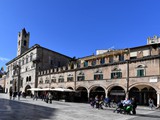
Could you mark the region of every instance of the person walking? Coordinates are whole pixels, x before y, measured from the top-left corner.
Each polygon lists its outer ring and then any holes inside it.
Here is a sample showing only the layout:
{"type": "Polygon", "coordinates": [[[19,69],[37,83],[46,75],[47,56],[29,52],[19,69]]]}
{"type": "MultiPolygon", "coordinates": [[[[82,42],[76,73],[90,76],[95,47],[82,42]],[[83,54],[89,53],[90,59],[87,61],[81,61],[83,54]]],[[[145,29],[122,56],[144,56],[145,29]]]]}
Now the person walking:
{"type": "Polygon", "coordinates": [[[136,113],[137,103],[135,98],[134,97],[131,99],[131,103],[133,107],[132,110],[132,112],[135,116],[136,113]]]}
{"type": "Polygon", "coordinates": [[[154,102],[152,98],[149,98],[148,103],[151,110],[154,108],[155,108],[154,102]]]}
{"type": "Polygon", "coordinates": [[[13,93],[13,99],[14,101],[17,95],[17,92],[15,90],[13,93]]]}
{"type": "Polygon", "coordinates": [[[95,100],[96,108],[100,109],[99,108],[99,100],[98,95],[96,95],[95,100]]]}
{"type": "Polygon", "coordinates": [[[49,91],[48,93],[48,99],[50,103],[52,103],[52,99],[53,97],[51,93],[49,91]]]}
{"type": "Polygon", "coordinates": [[[34,94],[33,100],[37,99],[36,100],[37,102],[38,97],[38,93],[36,91],[34,94]]]}
{"type": "Polygon", "coordinates": [[[13,93],[11,89],[9,93],[10,99],[11,101],[13,93]]]}
{"type": "Polygon", "coordinates": [[[20,100],[21,95],[21,91],[19,91],[18,94],[18,100],[20,100]]]}

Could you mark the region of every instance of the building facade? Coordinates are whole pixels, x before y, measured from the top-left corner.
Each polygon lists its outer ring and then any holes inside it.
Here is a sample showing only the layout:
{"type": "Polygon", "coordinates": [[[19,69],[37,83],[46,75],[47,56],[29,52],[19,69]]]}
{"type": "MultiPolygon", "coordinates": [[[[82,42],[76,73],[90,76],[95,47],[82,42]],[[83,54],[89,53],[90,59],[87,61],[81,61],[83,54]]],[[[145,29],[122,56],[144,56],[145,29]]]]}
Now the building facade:
{"type": "Polygon", "coordinates": [[[42,71],[39,71],[38,76],[38,87],[41,88],[48,88],[46,87],[55,88],[59,87],[64,88],[68,88],[77,91],[79,99],[84,102],[88,100],[91,97],[98,95],[110,96],[111,98],[116,100],[123,99],[126,97],[136,97],[139,104],[143,105],[147,105],[149,97],[154,99],[154,103],[158,106],[160,105],[160,46],[159,42],[154,44],[149,44],[142,46],[120,50],[111,50],[103,52],[99,54],[85,57],[79,59],[73,62],[67,66],[60,67],[58,68],[54,68],[42,71]]]}
{"type": "Polygon", "coordinates": [[[68,64],[71,58],[69,57],[43,47],[37,44],[36,44],[30,48],[29,47],[29,38],[30,34],[28,31],[27,33],[25,29],[21,29],[23,30],[18,34],[18,39],[17,57],[16,57],[7,63],[6,64],[7,70],[7,74],[6,91],[12,90],[18,92],[20,91],[28,93],[27,89],[35,87],[37,87],[38,83],[38,74],[37,74],[39,70],[50,69],[48,68],[64,66],[68,64]]]}
{"type": "Polygon", "coordinates": [[[155,104],[158,106],[160,105],[160,48],[159,37],[148,38],[147,45],[124,49],[118,50],[109,50],[97,51],[97,54],[77,59],[66,56],[43,47],[37,44],[29,48],[29,38],[30,34],[24,29],[18,34],[18,40],[17,57],[7,63],[7,68],[6,87],[8,90],[28,92],[27,89],[32,88],[56,88],[58,87],[72,89],[76,91],[76,97],[79,102],[87,102],[89,98],[98,95],[108,96],[117,101],[126,97],[136,97],[139,104],[143,105],[147,105],[150,97],[154,99],[155,104]]]}

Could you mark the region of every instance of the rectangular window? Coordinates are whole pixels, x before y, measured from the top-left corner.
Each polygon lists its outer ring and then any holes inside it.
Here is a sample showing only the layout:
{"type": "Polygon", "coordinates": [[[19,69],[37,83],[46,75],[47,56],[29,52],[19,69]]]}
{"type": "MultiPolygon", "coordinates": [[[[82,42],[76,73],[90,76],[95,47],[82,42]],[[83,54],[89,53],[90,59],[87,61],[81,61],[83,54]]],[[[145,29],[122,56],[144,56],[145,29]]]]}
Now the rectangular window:
{"type": "Polygon", "coordinates": [[[45,84],[48,84],[49,82],[49,80],[45,80],[45,84]]]}
{"type": "Polygon", "coordinates": [[[122,77],[122,72],[115,72],[111,73],[111,79],[123,78],[122,77]]]}
{"type": "Polygon", "coordinates": [[[67,82],[72,82],[73,81],[73,77],[68,77],[67,80],[67,82]]]}
{"type": "Polygon", "coordinates": [[[52,83],[56,83],[56,79],[52,79],[51,82],[52,83]]]}
{"type": "Polygon", "coordinates": [[[23,86],[23,80],[21,80],[20,85],[22,88],[23,86]]]}
{"type": "Polygon", "coordinates": [[[92,66],[95,66],[96,64],[96,60],[93,60],[92,62],[92,66]]]}
{"type": "Polygon", "coordinates": [[[85,80],[85,77],[83,76],[78,76],[77,79],[77,81],[81,81],[85,80]]]}
{"type": "Polygon", "coordinates": [[[142,69],[138,70],[137,71],[137,77],[141,77],[144,76],[144,70],[142,69]]]}
{"type": "Polygon", "coordinates": [[[113,57],[109,57],[109,63],[113,63],[113,57]]]}
{"type": "Polygon", "coordinates": [[[124,55],[119,55],[119,61],[124,61],[124,55]]]}
{"type": "Polygon", "coordinates": [[[103,74],[96,74],[98,75],[94,75],[94,80],[102,80],[103,78],[103,74]]]}
{"type": "Polygon", "coordinates": [[[105,58],[101,58],[100,63],[100,64],[104,64],[105,62],[105,58]]]}
{"type": "Polygon", "coordinates": [[[59,83],[64,82],[64,78],[59,78],[58,81],[59,83]]]}
{"type": "Polygon", "coordinates": [[[88,67],[88,61],[85,61],[84,63],[84,67],[88,67]]]}

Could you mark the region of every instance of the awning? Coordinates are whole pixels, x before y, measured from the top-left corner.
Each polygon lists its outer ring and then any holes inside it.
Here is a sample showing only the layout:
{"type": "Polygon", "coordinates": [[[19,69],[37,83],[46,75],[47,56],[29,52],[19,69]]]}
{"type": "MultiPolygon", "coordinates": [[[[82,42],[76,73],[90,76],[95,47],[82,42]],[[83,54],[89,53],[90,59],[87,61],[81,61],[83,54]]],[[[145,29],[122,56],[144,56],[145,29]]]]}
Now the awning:
{"type": "Polygon", "coordinates": [[[35,91],[41,91],[43,89],[39,88],[31,88],[26,90],[35,91]]]}
{"type": "Polygon", "coordinates": [[[61,88],[31,88],[26,90],[37,91],[53,91],[66,92],[74,92],[74,90],[61,88]]]}
{"type": "Polygon", "coordinates": [[[52,89],[52,91],[56,91],[65,92],[74,92],[74,90],[61,88],[56,88],[52,89]]]}

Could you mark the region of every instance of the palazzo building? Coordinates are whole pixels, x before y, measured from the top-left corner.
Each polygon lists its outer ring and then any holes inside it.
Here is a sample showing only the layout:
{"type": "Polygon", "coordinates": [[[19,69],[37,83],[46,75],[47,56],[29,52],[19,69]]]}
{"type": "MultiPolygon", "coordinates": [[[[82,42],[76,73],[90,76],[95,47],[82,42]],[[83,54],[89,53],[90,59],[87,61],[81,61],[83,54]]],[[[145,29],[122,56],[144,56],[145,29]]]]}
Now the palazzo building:
{"type": "Polygon", "coordinates": [[[43,47],[37,44],[29,48],[29,32],[28,34],[24,28],[18,35],[18,44],[17,57],[7,63],[7,76],[6,80],[8,81],[6,85],[8,89],[12,89],[14,91],[22,91],[27,92],[27,88],[66,88],[71,89],[75,91],[76,100],[79,100],[79,102],[87,102],[89,98],[98,95],[110,96],[111,98],[116,100],[123,99],[126,97],[136,97],[139,104],[144,105],[148,105],[148,98],[153,98],[156,105],[159,106],[160,104],[160,38],[156,36],[147,39],[147,45],[139,46],[136,47],[117,50],[99,50],[96,55],[87,56],[77,59],[66,56],[43,47]]]}
{"type": "Polygon", "coordinates": [[[22,91],[28,93],[27,89],[31,88],[35,87],[34,88],[38,86],[38,74],[37,74],[39,70],[48,69],[54,67],[59,67],[64,66],[68,64],[71,58],[67,56],[54,51],[48,49],[36,44],[29,48],[30,34],[29,32],[26,32],[25,27],[18,35],[17,56],[7,63],[6,62],[7,71],[7,75],[6,92],[10,91],[8,90],[18,91],[16,92],[22,91]]]}
{"type": "Polygon", "coordinates": [[[148,38],[147,45],[130,48],[118,50],[111,50],[105,51],[107,50],[97,51],[96,55],[87,56],[76,60],[72,62],[66,66],[39,71],[38,76],[38,88],[55,88],[59,87],[72,89],[76,91],[79,102],[85,102],[91,97],[98,95],[110,96],[113,99],[118,100],[123,99],[128,96],[129,97],[136,97],[138,104],[144,105],[148,105],[148,99],[153,97],[155,105],[160,106],[160,45],[158,41],[159,39],[156,35],[152,38],[148,38]]]}

